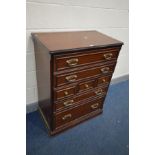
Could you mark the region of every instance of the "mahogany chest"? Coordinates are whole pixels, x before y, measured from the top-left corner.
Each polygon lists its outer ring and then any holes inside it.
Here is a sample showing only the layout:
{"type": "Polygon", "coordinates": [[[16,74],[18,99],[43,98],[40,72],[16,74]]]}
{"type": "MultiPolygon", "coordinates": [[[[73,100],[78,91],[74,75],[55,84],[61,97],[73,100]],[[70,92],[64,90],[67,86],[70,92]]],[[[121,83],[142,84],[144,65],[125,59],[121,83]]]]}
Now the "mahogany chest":
{"type": "Polygon", "coordinates": [[[38,89],[38,98],[39,110],[48,130],[50,135],[56,134],[81,122],[102,113],[103,105],[112,76],[116,65],[119,52],[124,42],[122,42],[100,33],[96,31],[78,31],[74,32],[46,32],[32,33],[34,43],[36,64],[37,83],[38,89]]]}

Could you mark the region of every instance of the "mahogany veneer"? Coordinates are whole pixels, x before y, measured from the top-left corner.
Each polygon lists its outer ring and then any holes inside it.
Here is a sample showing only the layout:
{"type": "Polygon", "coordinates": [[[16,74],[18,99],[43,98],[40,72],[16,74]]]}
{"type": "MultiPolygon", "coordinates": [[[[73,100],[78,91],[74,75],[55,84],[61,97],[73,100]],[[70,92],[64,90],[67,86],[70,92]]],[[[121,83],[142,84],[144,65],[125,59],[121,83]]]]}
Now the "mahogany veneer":
{"type": "Polygon", "coordinates": [[[77,31],[75,32],[46,32],[32,33],[34,43],[36,63],[38,92],[39,106],[39,110],[44,121],[48,129],[50,135],[56,134],[81,122],[102,113],[103,105],[109,85],[112,76],[116,65],[119,52],[124,42],[122,42],[100,33],[96,31],[77,31]]]}

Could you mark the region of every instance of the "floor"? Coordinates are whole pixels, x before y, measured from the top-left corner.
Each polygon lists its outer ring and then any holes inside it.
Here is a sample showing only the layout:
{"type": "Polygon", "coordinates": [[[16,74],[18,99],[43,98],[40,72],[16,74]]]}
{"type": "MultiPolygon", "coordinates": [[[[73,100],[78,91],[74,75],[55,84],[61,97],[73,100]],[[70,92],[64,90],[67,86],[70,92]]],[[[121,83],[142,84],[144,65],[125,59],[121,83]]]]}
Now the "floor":
{"type": "Polygon", "coordinates": [[[46,131],[46,129],[42,121],[38,112],[34,112],[27,114],[27,132],[26,141],[27,155],[128,155],[129,153],[129,94],[129,81],[125,81],[120,83],[116,84],[110,86],[105,102],[103,114],[96,117],[78,125],[62,133],[52,137],[49,137],[46,131]]]}

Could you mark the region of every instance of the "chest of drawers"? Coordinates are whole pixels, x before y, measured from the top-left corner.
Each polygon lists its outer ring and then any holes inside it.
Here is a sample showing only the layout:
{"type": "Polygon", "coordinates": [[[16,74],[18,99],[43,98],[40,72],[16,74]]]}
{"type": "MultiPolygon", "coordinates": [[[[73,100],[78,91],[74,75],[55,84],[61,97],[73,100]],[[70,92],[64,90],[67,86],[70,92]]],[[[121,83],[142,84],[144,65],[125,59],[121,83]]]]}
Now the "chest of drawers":
{"type": "Polygon", "coordinates": [[[39,110],[48,130],[50,135],[56,134],[81,122],[102,113],[103,105],[111,79],[116,65],[119,52],[123,44],[122,42],[107,36],[96,31],[77,31],[75,32],[46,32],[32,33],[34,44],[36,64],[37,83],[38,89],[38,98],[39,110]]]}

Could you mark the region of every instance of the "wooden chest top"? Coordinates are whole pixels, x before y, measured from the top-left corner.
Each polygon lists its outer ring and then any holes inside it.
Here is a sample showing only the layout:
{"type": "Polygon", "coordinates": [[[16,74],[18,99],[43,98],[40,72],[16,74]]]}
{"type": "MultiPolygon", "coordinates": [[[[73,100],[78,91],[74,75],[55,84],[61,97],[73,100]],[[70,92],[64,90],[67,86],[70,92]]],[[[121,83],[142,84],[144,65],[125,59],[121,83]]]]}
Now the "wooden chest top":
{"type": "Polygon", "coordinates": [[[107,47],[121,45],[124,43],[101,33],[97,31],[75,31],[73,32],[46,32],[36,33],[32,33],[32,35],[46,47],[50,53],[54,53],[67,52],[75,50],[78,51],[76,50],[90,49],[107,47]]]}

